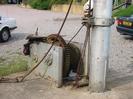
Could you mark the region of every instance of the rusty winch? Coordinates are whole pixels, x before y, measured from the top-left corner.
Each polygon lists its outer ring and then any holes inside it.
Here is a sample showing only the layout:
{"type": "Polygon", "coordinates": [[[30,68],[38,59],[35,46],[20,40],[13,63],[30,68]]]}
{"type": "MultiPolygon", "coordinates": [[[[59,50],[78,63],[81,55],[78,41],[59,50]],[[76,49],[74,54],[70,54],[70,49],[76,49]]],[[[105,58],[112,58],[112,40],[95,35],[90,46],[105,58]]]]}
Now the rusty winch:
{"type": "Polygon", "coordinates": [[[60,36],[57,37],[57,34],[52,34],[46,37],[30,36],[26,39],[28,39],[28,43],[24,45],[24,54],[26,55],[30,55],[30,47],[31,49],[30,45],[36,43],[40,44],[39,43],[41,42],[49,44],[53,44],[51,43],[55,42],[54,45],[57,46],[62,47],[63,49],[63,77],[67,77],[69,75],[70,71],[72,71],[76,73],[77,69],[77,68],[79,61],[81,55],[80,50],[75,44],[71,43],[67,44],[65,40],[60,36]]]}

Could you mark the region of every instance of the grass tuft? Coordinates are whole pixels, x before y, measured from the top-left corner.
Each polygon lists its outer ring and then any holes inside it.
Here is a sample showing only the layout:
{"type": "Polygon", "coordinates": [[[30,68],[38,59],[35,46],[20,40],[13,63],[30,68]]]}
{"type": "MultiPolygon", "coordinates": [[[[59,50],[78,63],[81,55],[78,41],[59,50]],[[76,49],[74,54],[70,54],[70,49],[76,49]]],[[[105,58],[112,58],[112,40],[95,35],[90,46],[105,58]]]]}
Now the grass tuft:
{"type": "Polygon", "coordinates": [[[28,68],[28,61],[24,58],[20,56],[16,56],[16,57],[11,58],[13,59],[5,58],[0,58],[0,70],[0,74],[1,78],[2,76],[6,76],[10,74],[19,72],[26,71],[28,68]],[[1,60],[5,60],[3,61],[1,61],[1,60]]]}

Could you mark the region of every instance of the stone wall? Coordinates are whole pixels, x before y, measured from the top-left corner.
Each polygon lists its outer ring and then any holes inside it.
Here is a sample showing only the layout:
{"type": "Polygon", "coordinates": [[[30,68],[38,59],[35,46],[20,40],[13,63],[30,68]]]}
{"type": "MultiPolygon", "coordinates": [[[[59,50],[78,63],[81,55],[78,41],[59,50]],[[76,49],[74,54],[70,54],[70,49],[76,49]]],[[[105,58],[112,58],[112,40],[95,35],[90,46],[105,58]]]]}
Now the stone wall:
{"type": "MultiPolygon", "coordinates": [[[[53,5],[51,10],[57,12],[65,12],[66,13],[68,9],[69,5],[65,4],[61,5],[53,5]]],[[[81,5],[76,4],[78,5],[73,5],[71,9],[70,13],[75,14],[83,14],[83,6],[81,5]]]]}

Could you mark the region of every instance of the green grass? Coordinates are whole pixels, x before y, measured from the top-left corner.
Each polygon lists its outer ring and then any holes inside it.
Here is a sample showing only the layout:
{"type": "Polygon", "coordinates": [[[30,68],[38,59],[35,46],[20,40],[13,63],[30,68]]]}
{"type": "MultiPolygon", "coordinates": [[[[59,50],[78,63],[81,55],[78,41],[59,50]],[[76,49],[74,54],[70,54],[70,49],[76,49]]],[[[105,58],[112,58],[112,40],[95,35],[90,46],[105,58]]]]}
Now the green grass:
{"type": "Polygon", "coordinates": [[[2,57],[0,59],[0,63],[4,62],[6,59],[2,57]]]}
{"type": "Polygon", "coordinates": [[[133,5],[131,5],[131,6],[125,9],[121,9],[114,13],[113,16],[115,17],[128,16],[132,15],[133,13],[133,5]]]}
{"type": "Polygon", "coordinates": [[[16,57],[11,58],[13,59],[5,58],[0,58],[0,74],[1,78],[2,76],[6,76],[10,74],[19,72],[26,71],[28,67],[28,61],[24,58],[20,56],[16,56],[16,57]]]}

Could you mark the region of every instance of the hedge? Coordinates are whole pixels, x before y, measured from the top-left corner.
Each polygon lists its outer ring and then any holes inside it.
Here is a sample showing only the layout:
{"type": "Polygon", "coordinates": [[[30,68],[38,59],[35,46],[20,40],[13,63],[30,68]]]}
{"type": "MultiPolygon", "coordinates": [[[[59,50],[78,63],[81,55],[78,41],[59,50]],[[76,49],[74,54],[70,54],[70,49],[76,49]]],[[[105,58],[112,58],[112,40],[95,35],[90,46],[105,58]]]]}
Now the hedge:
{"type": "Polygon", "coordinates": [[[0,0],[0,4],[3,4],[7,3],[7,0],[0,0]]]}
{"type": "Polygon", "coordinates": [[[115,17],[128,16],[133,15],[133,5],[129,6],[129,7],[125,9],[121,9],[113,14],[114,18],[115,17]]]}
{"type": "Polygon", "coordinates": [[[71,0],[28,0],[28,3],[32,8],[44,10],[51,9],[52,5],[55,4],[62,4],[67,3],[71,0]]]}

